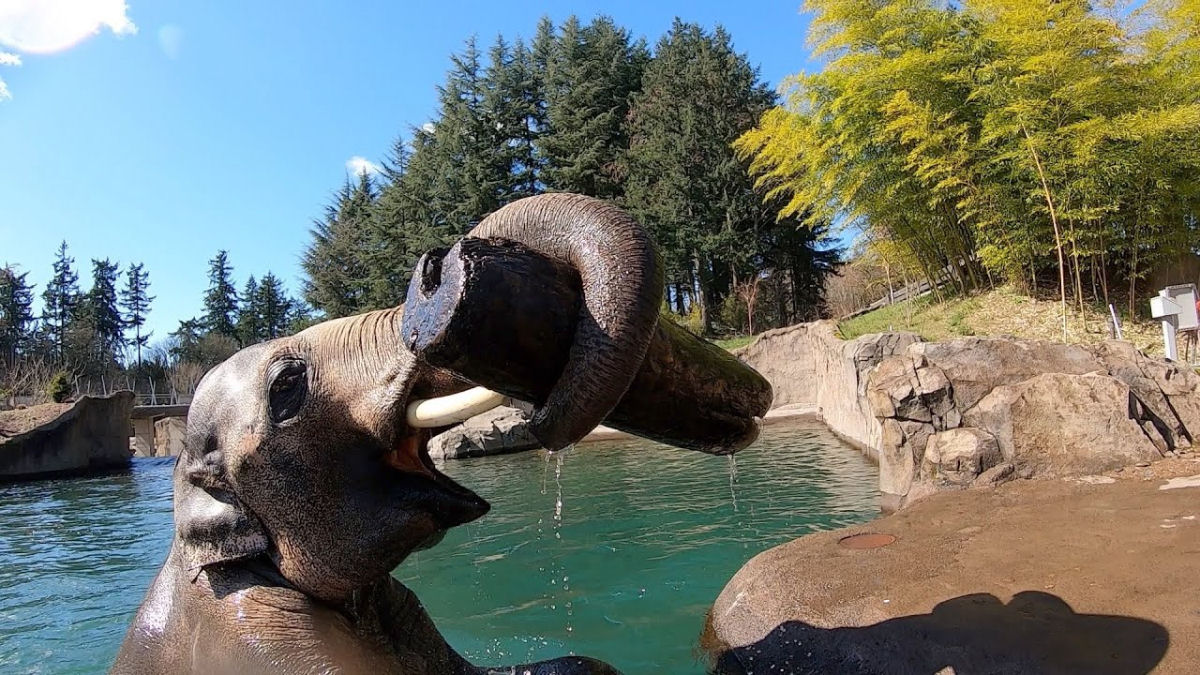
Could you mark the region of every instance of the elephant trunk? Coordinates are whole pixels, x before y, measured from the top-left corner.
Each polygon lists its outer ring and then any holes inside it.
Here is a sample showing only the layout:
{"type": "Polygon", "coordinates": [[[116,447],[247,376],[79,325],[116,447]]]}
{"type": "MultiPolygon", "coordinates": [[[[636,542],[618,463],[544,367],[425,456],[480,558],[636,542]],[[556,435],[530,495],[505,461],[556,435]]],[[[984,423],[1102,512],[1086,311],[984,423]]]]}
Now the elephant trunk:
{"type": "Polygon", "coordinates": [[[662,299],[663,273],[654,245],[642,227],[620,208],[596,199],[575,194],[544,194],[511,203],[486,218],[470,233],[473,238],[510,240],[565,263],[577,271],[582,294],[567,361],[548,394],[532,415],[530,430],[546,448],[561,449],[583,437],[609,414],[625,394],[642,362],[655,329],[662,299]]]}
{"type": "MultiPolygon", "coordinates": [[[[540,405],[550,397],[571,357],[583,302],[580,277],[571,266],[510,241],[471,239],[460,240],[449,252],[428,254],[418,265],[409,288],[402,331],[406,346],[429,364],[453,371],[485,387],[540,405]]],[[[632,384],[603,422],[635,434],[677,446],[719,454],[735,452],[758,437],[757,418],[766,413],[773,395],[766,379],[722,349],[657,316],[646,356],[638,363],[632,384]]]]}

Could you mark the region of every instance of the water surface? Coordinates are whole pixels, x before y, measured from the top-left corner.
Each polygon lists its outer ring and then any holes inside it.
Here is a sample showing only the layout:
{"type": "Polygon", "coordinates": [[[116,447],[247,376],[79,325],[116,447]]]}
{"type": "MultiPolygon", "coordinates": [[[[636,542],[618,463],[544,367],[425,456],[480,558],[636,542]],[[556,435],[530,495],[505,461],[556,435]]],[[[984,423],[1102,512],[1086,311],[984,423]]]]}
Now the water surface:
{"type": "MultiPolygon", "coordinates": [[[[772,546],[810,532],[861,522],[877,515],[877,470],[814,421],[768,426],[759,442],[732,460],[672,449],[642,441],[592,443],[561,453],[536,452],[449,462],[443,470],[491,501],[494,510],[483,519],[451,532],[437,548],[414,555],[395,574],[418,593],[449,642],[477,664],[504,664],[576,653],[604,659],[629,674],[703,672],[694,651],[704,614],[727,580],[749,557],[772,546]]],[[[0,486],[0,673],[95,673],[110,666],[127,624],[166,553],[171,535],[171,460],[138,460],[130,474],[0,486]]]]}

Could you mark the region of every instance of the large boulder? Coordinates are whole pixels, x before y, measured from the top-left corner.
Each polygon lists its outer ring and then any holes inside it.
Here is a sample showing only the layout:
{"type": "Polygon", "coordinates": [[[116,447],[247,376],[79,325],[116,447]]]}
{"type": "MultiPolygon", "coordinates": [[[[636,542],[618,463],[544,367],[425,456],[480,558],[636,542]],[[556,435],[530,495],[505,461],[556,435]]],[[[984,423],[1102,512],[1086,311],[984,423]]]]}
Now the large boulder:
{"type": "Polygon", "coordinates": [[[529,431],[526,412],[518,408],[502,406],[476,416],[431,439],[428,445],[430,457],[436,459],[450,459],[509,453],[538,448],[540,444],[529,431]]]}
{"type": "MultiPolygon", "coordinates": [[[[1013,465],[1018,476],[1061,477],[1091,475],[1138,463],[1161,459],[1166,446],[1151,423],[1144,426],[1137,416],[1140,409],[1137,398],[1126,384],[1115,378],[1104,375],[1073,375],[1047,372],[1015,385],[1004,385],[993,390],[965,415],[965,424],[972,428],[990,430],[1004,459],[1013,465]]],[[[998,463],[998,458],[982,467],[980,471],[998,463]]]]}
{"type": "Polygon", "coordinates": [[[865,397],[881,428],[878,451],[883,509],[894,510],[933,492],[1017,477],[1081,475],[1132,463],[1152,460],[1190,448],[1200,431],[1200,376],[1181,366],[1145,356],[1128,343],[1115,342],[1086,346],[998,337],[911,344],[901,353],[883,361],[869,374],[865,397]],[[946,463],[943,440],[954,440],[953,467],[946,463]]]}
{"type": "Polygon", "coordinates": [[[77,473],[107,469],[127,465],[130,460],[130,416],[134,402],[134,394],[128,390],[102,397],[84,396],[69,404],[48,404],[20,410],[0,412],[0,480],[11,480],[63,473],[77,473]]]}
{"type": "Polygon", "coordinates": [[[1102,481],[1041,480],[1009,482],[993,490],[942,492],[869,524],[805,536],[755,555],[726,585],[709,612],[701,644],[718,674],[779,673],[999,673],[1194,673],[1200,660],[1200,629],[1194,592],[1195,551],[1200,549],[1200,520],[1196,520],[1200,462],[1176,459],[1142,470],[1160,480],[1134,475],[1102,481]]]}

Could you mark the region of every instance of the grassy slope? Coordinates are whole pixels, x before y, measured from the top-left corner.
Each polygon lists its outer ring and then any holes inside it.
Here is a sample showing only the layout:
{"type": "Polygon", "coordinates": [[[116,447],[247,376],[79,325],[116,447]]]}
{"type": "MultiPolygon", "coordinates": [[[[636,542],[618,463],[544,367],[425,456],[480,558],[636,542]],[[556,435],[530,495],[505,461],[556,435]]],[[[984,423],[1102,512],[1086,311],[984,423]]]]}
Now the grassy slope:
{"type": "MultiPolygon", "coordinates": [[[[1062,338],[1059,301],[1030,298],[1005,287],[967,297],[951,299],[938,303],[927,297],[899,303],[841,322],[838,327],[846,340],[870,333],[892,331],[912,331],[929,340],[941,340],[964,336],[1012,335],[1017,337],[1058,341],[1062,338]]],[[[1068,313],[1067,341],[1074,343],[1097,343],[1109,338],[1107,314],[1089,307],[1082,317],[1077,311],[1068,313]]],[[[1157,321],[1132,320],[1122,317],[1123,337],[1150,354],[1161,356],[1163,352],[1161,328],[1157,321]]]]}

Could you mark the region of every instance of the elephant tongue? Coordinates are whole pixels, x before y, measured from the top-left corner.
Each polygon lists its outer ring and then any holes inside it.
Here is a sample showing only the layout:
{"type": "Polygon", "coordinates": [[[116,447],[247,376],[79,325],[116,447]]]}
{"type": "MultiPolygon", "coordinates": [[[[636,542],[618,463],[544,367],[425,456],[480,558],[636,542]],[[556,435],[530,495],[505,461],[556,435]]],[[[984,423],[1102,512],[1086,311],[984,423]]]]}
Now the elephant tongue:
{"type": "Polygon", "coordinates": [[[427,440],[428,432],[421,430],[415,433],[403,436],[398,446],[386,455],[386,461],[394,469],[404,472],[422,474],[430,478],[437,478],[431,470],[421,459],[421,444],[427,440]]]}

